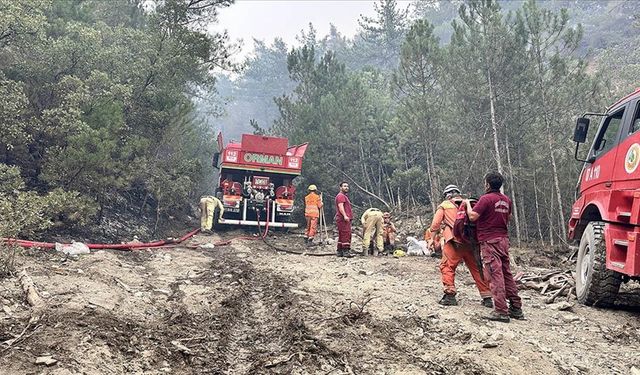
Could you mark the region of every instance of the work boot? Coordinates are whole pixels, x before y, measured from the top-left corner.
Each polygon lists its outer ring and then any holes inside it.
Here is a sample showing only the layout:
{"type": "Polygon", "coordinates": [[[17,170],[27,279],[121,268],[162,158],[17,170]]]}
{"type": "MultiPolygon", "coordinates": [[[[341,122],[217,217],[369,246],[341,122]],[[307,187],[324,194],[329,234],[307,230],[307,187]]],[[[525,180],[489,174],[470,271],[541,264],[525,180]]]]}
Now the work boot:
{"type": "Polygon", "coordinates": [[[497,313],[495,310],[482,318],[492,321],[496,321],[505,323],[509,323],[510,319],[509,315],[497,313]]]}
{"type": "Polygon", "coordinates": [[[488,308],[492,308],[494,307],[492,298],[490,297],[484,297],[482,301],[481,305],[488,308]]]}
{"type": "Polygon", "coordinates": [[[336,253],[336,256],[339,257],[344,257],[344,254],[342,249],[338,249],[336,253]]]}
{"type": "Polygon", "coordinates": [[[343,257],[351,258],[355,256],[355,254],[349,249],[343,249],[343,257]]]}
{"type": "Polygon", "coordinates": [[[384,245],[384,247],[383,252],[386,253],[391,253],[393,249],[393,246],[390,244],[388,243],[384,245]]]}
{"type": "Polygon", "coordinates": [[[519,320],[525,320],[525,317],[521,308],[519,308],[509,307],[509,314],[510,318],[516,319],[519,320]]]}
{"type": "Polygon", "coordinates": [[[444,294],[442,298],[438,303],[445,306],[457,306],[457,302],[456,298],[454,294],[444,294]]]}

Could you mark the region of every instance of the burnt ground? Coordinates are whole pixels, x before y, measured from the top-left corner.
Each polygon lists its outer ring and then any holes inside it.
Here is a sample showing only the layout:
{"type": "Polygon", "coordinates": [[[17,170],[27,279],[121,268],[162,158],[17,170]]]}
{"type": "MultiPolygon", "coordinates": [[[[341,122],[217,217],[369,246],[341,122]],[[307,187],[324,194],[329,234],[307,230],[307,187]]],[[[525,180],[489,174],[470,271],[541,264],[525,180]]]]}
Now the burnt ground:
{"type": "MultiPolygon", "coordinates": [[[[437,304],[441,291],[437,259],[419,257],[342,259],[334,257],[315,257],[278,253],[261,241],[234,241],[232,245],[210,249],[175,248],[132,252],[99,251],[73,260],[54,252],[27,250],[17,257],[21,269],[27,270],[47,305],[35,310],[26,303],[18,278],[0,279],[0,374],[271,374],[618,374],[640,369],[640,288],[626,285],[616,309],[598,309],[576,305],[569,311],[552,310],[535,290],[522,290],[527,320],[504,324],[484,321],[481,316],[490,310],[482,307],[467,270],[462,267],[458,270],[459,306],[443,308],[437,304]],[[50,366],[35,364],[36,358],[46,354],[58,361],[50,366]]],[[[301,237],[279,234],[271,242],[291,250],[305,250],[301,237]]],[[[218,236],[197,236],[192,242],[201,243],[220,240],[218,236]]],[[[330,252],[329,246],[311,251],[330,252]]],[[[528,258],[517,250],[517,260],[528,258]]],[[[526,272],[527,265],[518,264],[526,272]]]]}

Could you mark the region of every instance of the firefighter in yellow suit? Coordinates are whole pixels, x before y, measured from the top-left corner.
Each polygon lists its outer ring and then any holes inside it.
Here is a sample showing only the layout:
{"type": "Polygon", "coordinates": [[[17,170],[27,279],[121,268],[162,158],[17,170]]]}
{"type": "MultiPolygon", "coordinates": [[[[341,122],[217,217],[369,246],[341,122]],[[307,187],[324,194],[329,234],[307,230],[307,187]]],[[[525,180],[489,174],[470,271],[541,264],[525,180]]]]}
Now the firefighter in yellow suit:
{"type": "Polygon", "coordinates": [[[361,218],[361,222],[363,226],[364,233],[363,234],[363,255],[367,256],[371,239],[375,231],[375,246],[372,254],[375,256],[384,251],[384,244],[383,235],[384,231],[383,224],[383,215],[382,211],[376,208],[370,208],[364,212],[361,218]]]}
{"type": "Polygon", "coordinates": [[[205,233],[210,232],[212,228],[213,222],[214,213],[217,207],[219,210],[219,218],[223,218],[224,209],[223,205],[219,199],[213,196],[203,196],[200,201],[201,219],[201,231],[205,233]]]}

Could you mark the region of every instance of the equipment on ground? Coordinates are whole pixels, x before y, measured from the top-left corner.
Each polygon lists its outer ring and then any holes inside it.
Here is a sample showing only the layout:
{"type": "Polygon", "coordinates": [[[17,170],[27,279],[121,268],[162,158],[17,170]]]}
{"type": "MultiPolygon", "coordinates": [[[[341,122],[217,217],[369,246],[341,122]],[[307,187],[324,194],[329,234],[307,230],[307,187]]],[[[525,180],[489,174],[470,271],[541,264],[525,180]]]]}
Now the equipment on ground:
{"type": "Polygon", "coordinates": [[[576,191],[576,198],[568,225],[570,240],[579,240],[576,274],[576,291],[578,302],[588,305],[603,306],[612,304],[615,300],[621,283],[631,280],[640,280],[640,134],[640,89],[614,103],[603,113],[585,113],[577,120],[573,139],[576,143],[575,159],[584,163],[576,191]],[[586,116],[602,118],[589,151],[585,159],[578,158],[579,145],[586,142],[590,121],[586,116]]]}
{"type": "Polygon", "coordinates": [[[251,226],[265,226],[265,232],[269,228],[296,228],[299,224],[289,222],[294,208],[295,188],[292,182],[301,172],[303,158],[308,144],[288,147],[288,139],[259,135],[243,134],[241,142],[231,141],[225,146],[220,132],[217,139],[218,152],[214,154],[213,166],[219,170],[219,178],[216,195],[224,205],[223,217],[213,218],[216,224],[251,226]]]}
{"type": "Polygon", "coordinates": [[[327,226],[325,213],[324,208],[324,203],[323,205],[320,209],[319,220],[319,222],[320,244],[329,244],[329,238],[327,226]]]}

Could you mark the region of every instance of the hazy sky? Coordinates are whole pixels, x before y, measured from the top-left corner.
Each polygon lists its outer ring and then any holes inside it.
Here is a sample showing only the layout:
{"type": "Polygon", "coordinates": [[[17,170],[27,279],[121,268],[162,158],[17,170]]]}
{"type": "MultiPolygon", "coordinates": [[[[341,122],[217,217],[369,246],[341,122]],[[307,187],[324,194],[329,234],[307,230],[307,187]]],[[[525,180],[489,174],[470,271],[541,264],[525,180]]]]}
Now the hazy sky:
{"type": "MultiPolygon", "coordinates": [[[[281,37],[289,45],[295,42],[295,36],[299,34],[302,29],[307,29],[310,21],[318,31],[319,37],[327,34],[329,30],[329,24],[333,23],[342,34],[351,37],[358,31],[358,19],[361,14],[370,16],[374,14],[373,0],[236,0],[235,4],[228,8],[220,10],[219,25],[216,29],[223,28],[227,29],[232,39],[244,39],[242,55],[250,53],[253,49],[253,38],[264,40],[270,42],[276,37],[281,37]]],[[[398,1],[403,8],[409,5],[410,1],[398,1]]]]}

